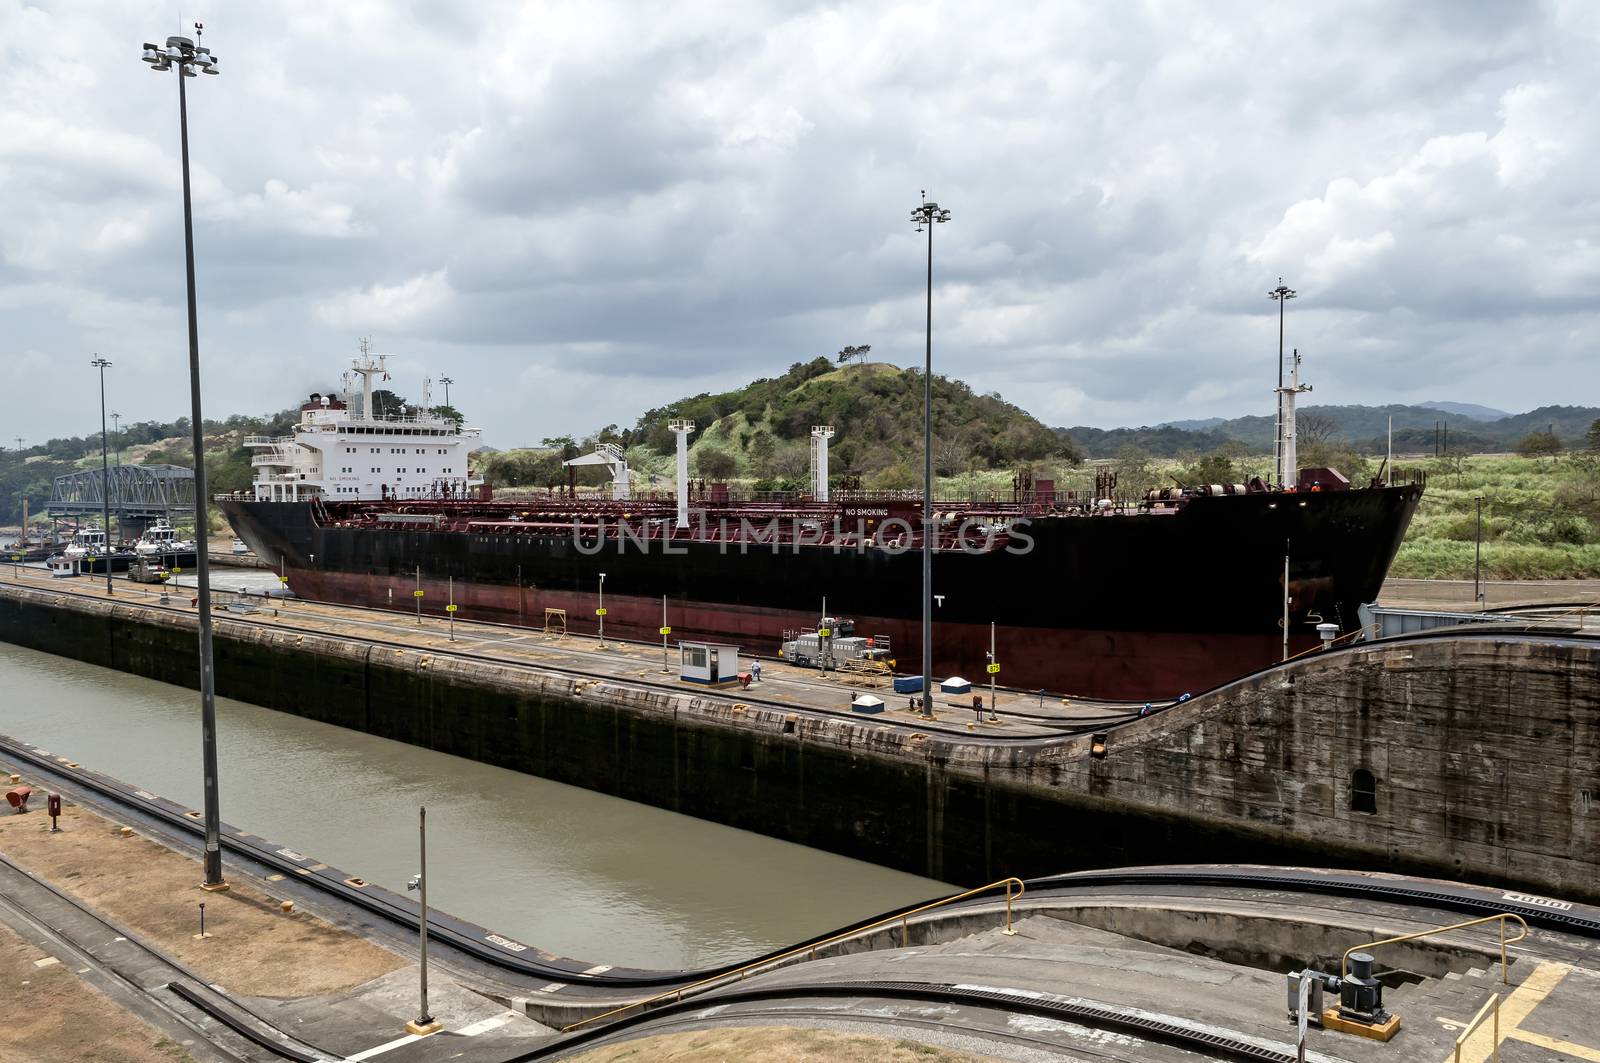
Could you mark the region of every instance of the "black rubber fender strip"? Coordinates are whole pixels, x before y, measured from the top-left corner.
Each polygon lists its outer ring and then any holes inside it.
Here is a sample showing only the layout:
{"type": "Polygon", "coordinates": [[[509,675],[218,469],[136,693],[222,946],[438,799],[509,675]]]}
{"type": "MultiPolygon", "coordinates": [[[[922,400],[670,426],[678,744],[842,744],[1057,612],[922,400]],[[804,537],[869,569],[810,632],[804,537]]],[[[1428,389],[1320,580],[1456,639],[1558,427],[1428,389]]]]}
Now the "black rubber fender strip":
{"type": "Polygon", "coordinates": [[[338,1054],[328,1053],[316,1055],[303,1051],[263,1034],[252,1024],[243,1020],[228,1010],[218,1007],[204,994],[197,992],[185,983],[174,981],[167,986],[173,993],[254,1044],[280,1057],[303,1063],[322,1063],[323,1059],[340,1058],[338,1054]]]}
{"type": "Polygon", "coordinates": [[[1142,868],[1076,872],[1030,880],[1026,884],[1030,895],[1056,887],[1087,887],[1141,885],[1197,885],[1275,889],[1291,892],[1336,894],[1487,915],[1509,912],[1522,917],[1529,925],[1589,938],[1600,938],[1600,919],[1574,911],[1542,907],[1491,895],[1495,891],[1489,887],[1428,888],[1375,881],[1357,872],[1311,871],[1292,873],[1260,868],[1142,868]]]}
{"type": "Polygon", "coordinates": [[[665,1018],[714,1006],[813,997],[879,997],[967,1005],[1038,1016],[1097,1029],[1119,1031],[1179,1048],[1204,1051],[1208,1057],[1262,1063],[1295,1063],[1296,1056],[1240,1039],[1134,1014],[1092,1002],[1060,1001],[998,990],[959,988],[947,984],[891,981],[852,981],[791,985],[720,992],[644,1010],[508,1059],[504,1063],[530,1063],[559,1056],[616,1033],[665,1018]]]}

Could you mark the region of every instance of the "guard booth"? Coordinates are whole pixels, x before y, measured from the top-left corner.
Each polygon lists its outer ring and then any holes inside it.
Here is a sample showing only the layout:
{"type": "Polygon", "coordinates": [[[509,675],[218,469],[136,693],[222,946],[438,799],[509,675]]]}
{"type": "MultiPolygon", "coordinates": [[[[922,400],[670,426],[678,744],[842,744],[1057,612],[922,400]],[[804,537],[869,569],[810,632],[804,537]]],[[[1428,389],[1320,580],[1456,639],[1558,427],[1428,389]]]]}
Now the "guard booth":
{"type": "Polygon", "coordinates": [[[736,684],[739,680],[739,648],[733,645],[704,642],[680,642],[681,663],[679,680],[715,687],[736,684]]]}

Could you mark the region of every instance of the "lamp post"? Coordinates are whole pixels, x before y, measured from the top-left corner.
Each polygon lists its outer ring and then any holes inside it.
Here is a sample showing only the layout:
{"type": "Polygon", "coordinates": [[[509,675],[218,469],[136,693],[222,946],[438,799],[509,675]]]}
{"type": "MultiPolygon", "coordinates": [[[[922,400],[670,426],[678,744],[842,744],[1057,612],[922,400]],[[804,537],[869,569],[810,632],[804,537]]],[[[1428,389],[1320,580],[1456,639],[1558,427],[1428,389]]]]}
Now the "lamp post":
{"type": "Polygon", "coordinates": [[[426,852],[426,818],[425,805],[419,808],[419,873],[407,882],[408,891],[420,891],[419,915],[420,957],[419,1009],[416,1019],[407,1021],[405,1025],[406,1030],[413,1035],[424,1036],[438,1032],[443,1025],[432,1016],[428,1003],[428,918],[426,852]]]}
{"type": "Polygon", "coordinates": [[[215,891],[229,888],[222,874],[216,740],[216,724],[208,547],[209,528],[200,386],[193,234],[186,105],[186,80],[201,73],[217,75],[217,59],[197,41],[203,24],[196,22],[196,41],[182,36],[167,37],[164,49],[148,42],[143,45],[142,60],[158,72],[177,70],[183,200],[192,438],[194,471],[197,595],[202,723],[205,843],[203,888],[215,891]]]}
{"type": "Polygon", "coordinates": [[[922,546],[922,716],[931,718],[932,644],[932,553],[934,536],[932,498],[931,410],[932,397],[931,340],[933,232],[935,224],[949,222],[951,212],[927,201],[925,189],[922,193],[923,202],[911,211],[910,220],[917,225],[917,232],[927,231],[927,264],[924,399],[924,480],[922,546]]]}
{"type": "Polygon", "coordinates": [[[1475,602],[1481,611],[1485,605],[1485,596],[1482,590],[1481,575],[1482,512],[1484,497],[1480,495],[1475,497],[1476,512],[1475,557],[1474,596],[1475,602]]]}
{"type": "Polygon", "coordinates": [[[604,630],[604,626],[606,611],[604,605],[604,582],[607,575],[601,571],[598,575],[598,606],[596,612],[599,625],[599,648],[606,649],[604,630]]]}
{"type": "Polygon", "coordinates": [[[1287,301],[1297,297],[1297,293],[1283,284],[1281,276],[1279,286],[1267,293],[1268,298],[1278,302],[1280,310],[1280,323],[1278,357],[1277,412],[1275,418],[1275,434],[1274,453],[1276,484],[1284,484],[1282,421],[1283,386],[1284,308],[1287,301]]]}
{"type": "Polygon", "coordinates": [[[103,552],[106,569],[106,589],[108,595],[113,595],[109,509],[109,499],[110,489],[107,450],[104,371],[114,363],[97,355],[90,364],[99,370],[102,425],[102,495],[104,546],[103,552]]]}

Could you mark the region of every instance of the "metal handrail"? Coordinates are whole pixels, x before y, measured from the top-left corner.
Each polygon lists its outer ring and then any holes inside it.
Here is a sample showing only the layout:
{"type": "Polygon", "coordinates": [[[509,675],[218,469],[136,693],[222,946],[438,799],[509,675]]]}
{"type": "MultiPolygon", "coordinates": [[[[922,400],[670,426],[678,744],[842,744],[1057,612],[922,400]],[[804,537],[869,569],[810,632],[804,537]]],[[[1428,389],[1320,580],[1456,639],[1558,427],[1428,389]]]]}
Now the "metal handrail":
{"type": "Polygon", "coordinates": [[[1499,993],[1492,995],[1458,1037],[1454,1044],[1454,1063],[1460,1063],[1462,1048],[1467,1039],[1472,1035],[1488,1013],[1493,1009],[1493,1037],[1492,1046],[1494,1063],[1499,1063],[1500,1057],[1499,1049],[1500,1045],[1499,1020],[1500,1006],[1499,993]]]}
{"type": "Polygon", "coordinates": [[[746,974],[756,969],[773,965],[807,951],[814,960],[817,948],[866,933],[897,921],[901,923],[903,948],[908,944],[908,917],[938,908],[1005,886],[1006,913],[1004,934],[1013,935],[1017,932],[1012,927],[1012,900],[1025,892],[1025,883],[1015,876],[1004,879],[882,918],[870,924],[839,933],[832,936],[675,989],[666,991],[581,1020],[561,1029],[565,1033],[599,1020],[608,1018],[670,998],[681,1000],[685,993],[736,978],[742,981],[746,974]]]}
{"type": "Polygon", "coordinates": [[[1354,946],[1344,952],[1341,965],[1341,978],[1347,977],[1349,958],[1354,952],[1379,946],[1419,939],[1490,922],[1499,922],[1501,960],[1503,984],[1509,985],[1506,952],[1506,946],[1526,938],[1528,934],[1528,924],[1521,916],[1507,912],[1446,926],[1370,942],[1354,946]],[[1522,926],[1521,932],[1517,937],[1508,939],[1505,935],[1506,920],[1514,920],[1522,926]]]}

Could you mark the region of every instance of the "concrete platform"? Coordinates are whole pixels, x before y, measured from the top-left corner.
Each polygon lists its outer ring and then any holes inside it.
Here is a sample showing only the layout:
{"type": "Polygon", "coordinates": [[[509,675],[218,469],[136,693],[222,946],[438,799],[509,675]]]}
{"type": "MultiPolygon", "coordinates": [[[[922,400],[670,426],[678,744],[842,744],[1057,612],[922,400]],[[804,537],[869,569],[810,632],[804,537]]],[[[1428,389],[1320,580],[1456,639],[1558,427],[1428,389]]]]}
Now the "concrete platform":
{"type": "MultiPolygon", "coordinates": [[[[983,696],[985,709],[981,719],[972,711],[970,697],[934,694],[935,721],[922,721],[906,695],[894,695],[887,680],[794,666],[758,652],[767,646],[741,647],[741,668],[760,657],[763,677],[748,687],[709,691],[676,680],[676,641],[670,643],[665,670],[661,647],[578,635],[546,636],[542,631],[503,624],[448,620],[427,614],[418,619],[401,612],[292,599],[270,599],[214,589],[212,610],[217,618],[269,628],[302,630],[403,643],[417,650],[439,654],[488,655],[504,663],[576,669],[594,678],[669,683],[703,697],[721,697],[733,702],[758,700],[809,712],[860,719],[850,708],[852,699],[862,692],[875,693],[886,701],[885,711],[871,717],[873,723],[926,732],[1025,738],[1079,731],[1136,715],[1143,705],[1065,698],[997,687],[999,720],[990,723],[988,686],[975,684],[972,692],[983,696]]],[[[54,579],[42,569],[0,567],[0,581],[98,600],[107,598],[103,579],[54,579]]],[[[164,596],[161,589],[117,579],[111,600],[193,615],[192,590],[175,586],[164,596]]]]}
{"type": "MultiPolygon", "coordinates": [[[[1234,947],[1243,943],[1192,941],[1182,949],[1041,914],[1022,919],[1010,936],[997,927],[941,944],[832,957],[753,977],[737,988],[740,994],[768,991],[773,999],[722,1004],[710,993],[698,1008],[637,1026],[627,1035],[634,1040],[669,1030],[793,1024],[827,1029],[871,1031],[1004,1059],[1120,1060],[1159,1063],[1240,1056],[1206,1050],[1159,1032],[1157,1027],[1249,1046],[1271,1058],[1296,1059],[1295,1030],[1286,1015],[1283,973],[1198,954],[1209,946],[1234,947]],[[1089,1007],[1125,1017],[1123,1028],[1061,1020],[958,999],[963,992],[1089,1007]],[[951,993],[949,1002],[908,998],[899,990],[909,986],[951,993]],[[896,988],[880,993],[847,990],[864,982],[896,988]],[[818,991],[830,984],[847,988],[843,993],[818,991]]],[[[1385,1007],[1401,1017],[1401,1032],[1387,1044],[1328,1030],[1311,1029],[1305,1058],[1316,1063],[1449,1063],[1456,1039],[1478,1010],[1496,994],[1500,1003],[1499,1058],[1510,1063],[1600,1062],[1600,967],[1593,947],[1570,952],[1552,940],[1518,949],[1503,984],[1497,960],[1418,977],[1385,991],[1385,1007]]],[[[1492,1027],[1487,1024],[1464,1043],[1461,1060],[1484,1063],[1494,1047],[1492,1027]]]]}

